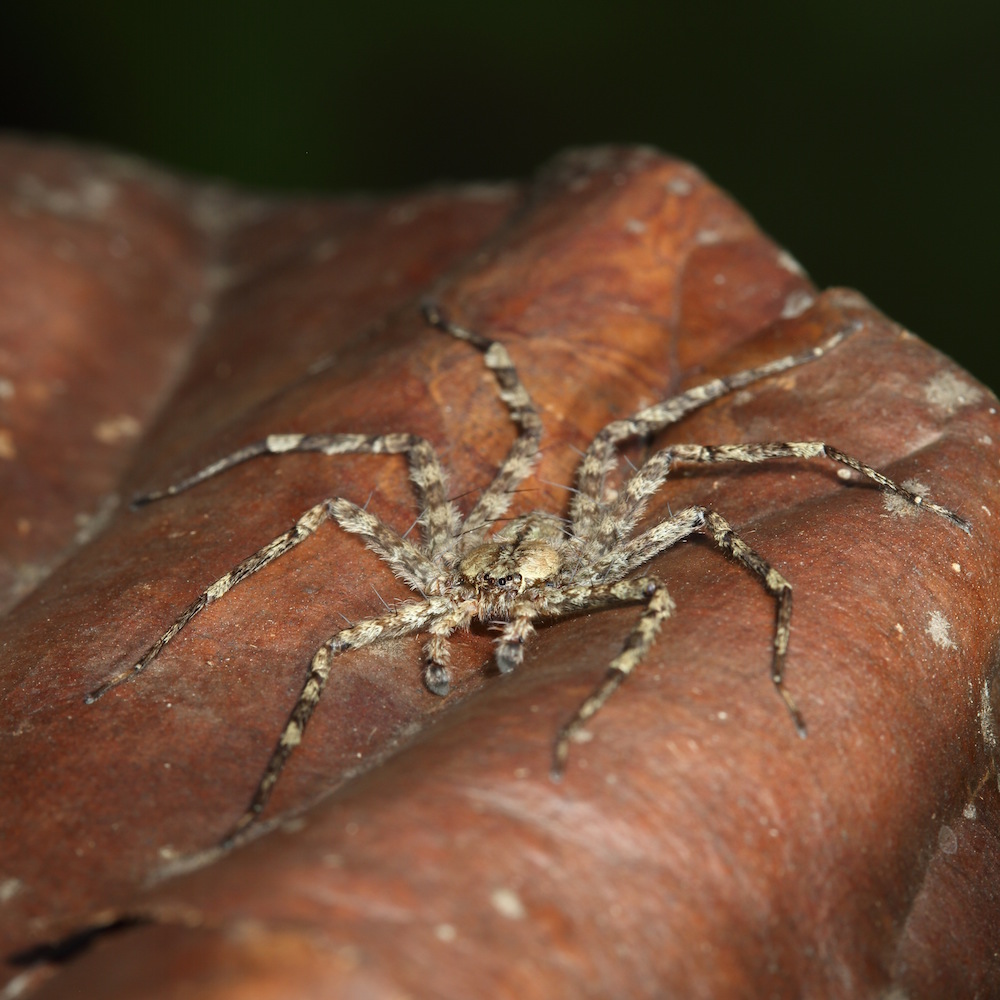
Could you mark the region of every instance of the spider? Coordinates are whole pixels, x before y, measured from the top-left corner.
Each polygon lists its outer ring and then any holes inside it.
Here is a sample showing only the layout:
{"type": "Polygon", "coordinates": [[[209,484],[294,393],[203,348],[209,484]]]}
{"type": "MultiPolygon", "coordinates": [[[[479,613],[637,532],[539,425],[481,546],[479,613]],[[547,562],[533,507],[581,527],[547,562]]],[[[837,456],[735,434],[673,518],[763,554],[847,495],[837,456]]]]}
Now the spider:
{"type": "Polygon", "coordinates": [[[717,445],[675,444],[653,453],[615,493],[605,483],[617,463],[617,446],[630,439],[649,437],[694,410],[744,386],[824,356],[853,331],[841,331],[819,347],[705,383],[604,427],[591,442],[581,461],[568,519],[541,510],[517,516],[498,529],[516,487],[532,472],[538,460],[542,421],[504,345],[452,322],[433,302],[422,305],[428,324],[480,350],[518,432],[505,460],[464,519],[448,497],[444,470],[431,443],[412,434],[274,434],[242,448],[164,489],[136,497],[135,507],[177,494],[243,462],[261,455],[313,451],[329,454],[406,454],[419,505],[420,542],[410,541],[363,508],[344,498],[328,498],[310,508],[290,528],[210,585],[134,664],[109,677],[87,696],[87,704],[142,672],[199,611],[308,538],[328,519],[358,536],[422,599],[405,602],[387,613],[341,629],[315,651],[305,683],[250,803],[222,843],[231,846],[259,816],[321,698],[336,655],[387,639],[425,632],[423,681],[431,692],[442,697],[449,692],[449,635],[480,621],[498,628],[494,661],[502,674],[517,668],[538,621],[633,604],[644,608],[602,680],[555,736],[551,775],[557,781],[564,771],[571,741],[641,661],[675,606],[664,584],[652,576],[631,575],[658,554],[699,531],[758,578],[777,606],[770,677],[799,734],[805,736],[805,721],[783,679],[790,629],[792,589],[787,579],[739,537],[722,515],[701,505],[686,507],[636,534],[639,518],[675,463],[759,462],[779,458],[831,458],[912,504],[931,510],[968,533],[970,525],[956,514],[825,443],[814,441],[717,445]]]}

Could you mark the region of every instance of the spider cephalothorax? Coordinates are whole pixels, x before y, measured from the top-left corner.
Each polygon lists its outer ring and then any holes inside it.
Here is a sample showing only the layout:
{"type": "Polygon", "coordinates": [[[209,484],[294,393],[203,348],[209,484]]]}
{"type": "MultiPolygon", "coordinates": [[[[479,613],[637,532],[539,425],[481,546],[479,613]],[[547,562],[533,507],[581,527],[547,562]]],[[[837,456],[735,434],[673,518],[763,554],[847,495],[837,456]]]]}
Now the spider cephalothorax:
{"type": "Polygon", "coordinates": [[[699,531],[757,577],[777,604],[771,676],[800,734],[805,735],[804,719],[784,684],[784,665],[790,632],[791,585],[743,540],[720,514],[703,506],[689,506],[640,531],[640,515],[675,463],[759,462],[771,459],[825,457],[852,469],[906,502],[930,510],[968,532],[969,526],[959,516],[823,442],[775,442],[710,446],[681,443],[655,452],[614,492],[605,484],[622,441],[651,435],[731,391],[823,356],[844,338],[846,331],[809,351],[709,382],[606,426],[591,442],[581,461],[567,519],[543,510],[517,517],[498,530],[513,493],[537,463],[542,424],[504,346],[449,321],[435,304],[424,306],[428,323],[481,350],[519,433],[494,478],[464,519],[447,496],[445,473],[429,442],[412,434],[273,434],[232,454],[164,490],[137,498],[139,504],[176,494],[239,463],[261,455],[294,452],[407,454],[420,508],[420,541],[412,542],[361,507],[343,498],[328,498],[305,512],[296,524],[208,587],[135,664],[113,675],[87,697],[91,703],[113,686],[140,673],[202,608],[309,537],[328,519],[357,535],[422,599],[403,603],[387,613],[340,630],[315,651],[304,686],[250,804],[224,842],[231,843],[262,811],[289,755],[298,744],[320,698],[336,655],[382,640],[420,632],[426,633],[424,682],[431,691],[442,696],[449,691],[449,636],[479,620],[499,630],[494,658],[501,673],[517,667],[537,622],[631,603],[644,607],[602,682],[556,735],[552,777],[562,774],[571,738],[601,707],[644,656],[674,605],[663,583],[653,577],[631,575],[660,552],[699,531]]]}
{"type": "Polygon", "coordinates": [[[555,577],[561,565],[561,556],[558,550],[546,541],[528,539],[512,543],[484,543],[467,555],[459,564],[459,591],[468,586],[469,596],[477,602],[476,616],[480,621],[508,620],[516,600],[527,591],[530,595],[555,577]]]}

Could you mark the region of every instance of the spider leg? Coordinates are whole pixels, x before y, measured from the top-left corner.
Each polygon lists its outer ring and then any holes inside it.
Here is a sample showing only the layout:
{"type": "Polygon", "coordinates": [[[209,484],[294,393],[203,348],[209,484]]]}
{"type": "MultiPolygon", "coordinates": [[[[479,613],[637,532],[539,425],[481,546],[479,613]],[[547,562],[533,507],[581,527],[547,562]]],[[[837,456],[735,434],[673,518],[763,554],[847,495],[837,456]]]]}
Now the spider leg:
{"type": "Polygon", "coordinates": [[[692,506],[652,527],[627,543],[619,553],[610,553],[603,562],[604,567],[613,567],[614,573],[627,573],[648,561],[656,555],[699,530],[709,535],[718,547],[756,575],[769,595],[776,600],[776,620],[773,644],[771,680],[785,704],[800,737],[806,735],[804,719],[793,698],[784,685],[784,667],[790,636],[790,624],[792,609],[792,588],[787,579],[738,536],[730,524],[720,515],[701,506],[692,506]]]}
{"type": "Polygon", "coordinates": [[[693,506],[681,510],[621,545],[616,547],[594,562],[592,572],[592,579],[618,579],[638,568],[663,551],[678,543],[703,527],[706,519],[706,508],[699,506],[693,506]]]}
{"type": "MultiPolygon", "coordinates": [[[[628,572],[698,530],[705,530],[720,549],[756,575],[766,590],[776,600],[776,620],[773,644],[771,679],[785,705],[800,736],[806,736],[804,719],[793,698],[784,685],[784,667],[789,642],[792,607],[792,588],[786,578],[738,536],[730,524],[720,515],[703,507],[690,507],[644,532],[625,546],[624,564],[615,566],[615,571],[628,572]]],[[[561,730],[556,742],[553,775],[557,780],[564,766],[570,739],[601,707],[648,650],[661,622],[672,610],[673,604],[662,589],[667,606],[664,613],[647,629],[640,620],[618,658],[612,663],[602,684],[584,703],[570,722],[561,730]]],[[[644,616],[656,613],[652,598],[644,616]]],[[[639,582],[626,580],[624,585],[639,582]]],[[[604,561],[611,566],[610,558],[604,561]]]]}
{"type": "Polygon", "coordinates": [[[625,440],[650,435],[678,421],[691,412],[738,389],[770,376],[818,359],[841,343],[854,329],[850,329],[837,333],[824,344],[801,353],[784,357],[760,366],[722,377],[692,388],[681,394],[639,411],[630,417],[610,423],[598,433],[586,452],[578,470],[577,487],[570,509],[574,535],[587,540],[604,527],[603,508],[605,500],[605,480],[617,461],[617,446],[625,440]]]}
{"type": "Polygon", "coordinates": [[[217,600],[242,581],[260,570],[311,536],[323,522],[330,517],[328,502],[323,502],[307,510],[289,530],[278,536],[213,583],[194,600],[168,629],[156,640],[135,664],[111,676],[86,696],[86,703],[91,704],[117,685],[138,675],[155,659],[169,642],[205,607],[217,600]]]}
{"type": "Polygon", "coordinates": [[[595,571],[622,574],[630,572],[647,562],[658,554],[699,530],[709,535],[718,547],[756,575],[766,590],[776,600],[776,614],[771,673],[772,682],[787,708],[798,733],[803,737],[807,734],[804,719],[793,698],[784,685],[784,668],[790,636],[790,625],[792,609],[792,587],[788,580],[736,534],[731,525],[719,514],[699,505],[685,509],[640,534],[596,564],[595,571]]]}
{"type": "Polygon", "coordinates": [[[544,588],[524,595],[514,603],[500,635],[495,642],[495,661],[500,672],[506,674],[517,668],[523,661],[525,645],[535,633],[535,620],[613,607],[644,600],[646,595],[638,594],[633,580],[610,582],[561,585],[556,592],[547,592],[544,588]]]}
{"type": "Polygon", "coordinates": [[[786,579],[737,535],[721,515],[700,507],[688,508],[622,544],[616,540],[628,537],[649,496],[661,485],[674,461],[755,463],[777,458],[808,459],[826,457],[862,474],[883,489],[901,497],[919,508],[929,509],[966,532],[970,530],[969,523],[949,509],[932,502],[849,455],[822,442],[774,442],[717,446],[673,445],[652,456],[634,475],[607,516],[613,527],[604,538],[602,555],[594,558],[594,576],[622,576],[638,568],[656,555],[699,529],[706,531],[720,548],[758,576],[767,592],[776,599],[776,623],[773,643],[772,680],[784,702],[800,735],[805,736],[804,720],[791,695],[784,686],[784,667],[789,639],[792,607],[792,587],[786,579]]]}
{"type": "Polygon", "coordinates": [[[500,637],[496,640],[495,661],[501,674],[505,674],[511,672],[522,663],[524,655],[524,646],[535,633],[534,620],[544,613],[542,609],[534,605],[528,600],[515,605],[511,612],[510,620],[505,623],[500,637]]]}
{"type": "Polygon", "coordinates": [[[441,572],[427,557],[395,532],[349,501],[334,497],[316,505],[301,515],[294,525],[218,579],[197,597],[135,663],[108,678],[86,696],[85,703],[91,704],[117,685],[138,675],[156,658],[167,644],[205,607],[222,597],[242,581],[256,573],[312,535],[324,521],[333,518],[347,531],[362,535],[371,549],[387,562],[396,574],[412,586],[434,584],[441,572]]]}
{"type": "Polygon", "coordinates": [[[424,648],[425,658],[423,681],[430,692],[442,697],[449,693],[451,680],[450,675],[451,654],[448,639],[451,634],[458,629],[467,628],[475,615],[476,606],[474,601],[464,601],[452,609],[442,613],[429,624],[427,628],[431,635],[424,648]]]}
{"type": "Polygon", "coordinates": [[[522,383],[508,352],[502,344],[450,322],[436,303],[424,303],[424,315],[428,322],[435,327],[471,344],[483,353],[486,366],[494,373],[501,398],[509,410],[511,419],[518,428],[518,435],[492,481],[465,520],[462,529],[462,547],[467,550],[480,543],[488,530],[508,509],[512,492],[531,472],[538,460],[538,447],[542,434],[542,423],[535,404],[522,383]]]}
{"type": "Polygon", "coordinates": [[[326,501],[332,516],[344,530],[362,536],[369,548],[391,567],[395,575],[406,582],[412,590],[435,592],[440,586],[444,577],[443,571],[423,552],[393,529],[367,511],[350,501],[342,498],[334,498],[326,501]]]}
{"type": "Polygon", "coordinates": [[[777,692],[784,702],[800,737],[806,737],[805,721],[792,696],[784,686],[784,667],[790,635],[790,625],[792,610],[792,588],[788,580],[736,534],[731,525],[720,515],[712,511],[704,510],[706,531],[720,548],[756,575],[761,581],[767,593],[776,599],[776,620],[773,644],[771,679],[777,692]]]}
{"type": "Polygon", "coordinates": [[[321,697],[328,680],[334,658],[343,652],[361,648],[375,642],[407,635],[423,630],[438,617],[447,616],[455,607],[447,598],[433,597],[425,601],[405,603],[390,614],[364,621],[340,631],[322,644],[313,656],[304,686],[273,751],[248,807],[223,839],[223,848],[232,846],[255,820],[265,807],[289,757],[302,740],[304,732],[321,697]]]}
{"type": "Polygon", "coordinates": [[[180,493],[241,463],[260,456],[300,452],[320,452],[328,456],[351,454],[406,454],[421,513],[420,518],[424,536],[424,548],[429,556],[447,548],[460,531],[460,518],[454,506],[447,500],[445,474],[434,448],[424,439],[412,434],[391,433],[382,435],[344,434],[274,434],[235,451],[188,477],[163,489],[138,496],[132,501],[135,507],[180,493]]]}
{"type": "Polygon", "coordinates": [[[648,652],[663,622],[674,611],[674,603],[663,584],[653,578],[643,577],[610,584],[566,588],[565,595],[559,602],[559,613],[631,603],[645,602],[646,606],[627,638],[620,653],[612,660],[602,681],[582,703],[568,722],[559,731],[554,742],[551,778],[558,782],[565,768],[571,740],[603,706],[648,652]]]}
{"type": "Polygon", "coordinates": [[[812,459],[825,457],[860,473],[884,490],[894,494],[919,508],[927,509],[945,518],[967,533],[971,530],[968,522],[949,509],[928,500],[922,495],[903,485],[899,484],[857,459],[823,442],[770,442],[707,446],[691,444],[672,445],[651,456],[624,485],[617,500],[602,512],[591,537],[585,544],[584,555],[600,566],[602,558],[614,557],[623,540],[629,538],[649,499],[666,479],[672,465],[679,461],[705,464],[730,462],[758,463],[780,458],[812,459]]]}

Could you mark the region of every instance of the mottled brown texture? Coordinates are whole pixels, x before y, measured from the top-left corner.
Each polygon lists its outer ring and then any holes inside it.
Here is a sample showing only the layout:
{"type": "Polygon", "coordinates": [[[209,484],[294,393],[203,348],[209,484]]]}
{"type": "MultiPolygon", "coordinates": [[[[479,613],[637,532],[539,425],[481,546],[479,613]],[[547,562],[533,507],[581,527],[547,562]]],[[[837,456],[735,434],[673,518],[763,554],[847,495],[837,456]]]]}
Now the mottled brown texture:
{"type": "MultiPolygon", "coordinates": [[[[38,997],[245,997],[858,996],[925,979],[951,947],[943,915],[963,913],[969,982],[997,984],[989,913],[996,891],[996,795],[981,716],[997,642],[997,400],[974,380],[849,291],[817,293],[749,218],[691,167],[643,150],[602,150],[562,156],[530,186],[429,192],[382,202],[272,203],[221,193],[227,220],[209,232],[192,212],[206,190],[177,182],[171,225],[193,233],[155,275],[166,286],[187,268],[207,289],[204,336],[120,489],[156,488],[267,432],[414,431],[437,444],[458,496],[486,485],[514,433],[479,354],[422,325],[414,300],[431,287],[459,320],[506,343],[545,421],[544,460],[514,509],[563,509],[578,453],[604,423],[698,381],[800,350],[859,320],[864,328],[828,357],[718,402],[662,435],[657,443],[824,439],[900,480],[914,478],[973,523],[971,537],[931,514],[893,513],[876,489],[842,482],[826,462],[679,470],[649,516],[693,502],[709,502],[792,581],[796,602],[787,678],[811,732],[800,741],[767,677],[774,608],[757,581],[698,539],[653,562],[679,606],[651,655],[590,726],[592,740],[574,747],[562,785],[547,779],[552,736],[602,674],[638,613],[632,609],[589,615],[543,629],[515,675],[495,677],[487,631],[455,641],[457,692],[442,702],[421,689],[419,637],[345,655],[267,813],[298,818],[205,868],[142,888],[165,862],[211,846],[245,807],[318,643],[350,620],[408,593],[370,552],[332,526],[204,612],[141,679],[86,707],[82,695],[151,642],[196,593],[326,495],[345,495],[404,531],[415,517],[403,458],[300,455],[260,459],[134,514],[125,509],[17,607],[5,624],[2,861],[4,954],[119,916],[147,922],[100,937],[63,965],[37,973],[38,997]]],[[[122,331],[121,380],[153,408],[125,345],[144,335],[142,311],[122,331]]],[[[47,455],[74,447],[55,431],[47,455]]],[[[37,148],[39,161],[71,154],[37,148]]]]}
{"type": "Polygon", "coordinates": [[[76,150],[6,141],[0,156],[0,473],[0,611],[9,609],[110,514],[108,499],[128,462],[129,454],[165,397],[198,333],[207,292],[206,267],[213,234],[194,221],[204,194],[132,160],[81,154],[76,150]]]}

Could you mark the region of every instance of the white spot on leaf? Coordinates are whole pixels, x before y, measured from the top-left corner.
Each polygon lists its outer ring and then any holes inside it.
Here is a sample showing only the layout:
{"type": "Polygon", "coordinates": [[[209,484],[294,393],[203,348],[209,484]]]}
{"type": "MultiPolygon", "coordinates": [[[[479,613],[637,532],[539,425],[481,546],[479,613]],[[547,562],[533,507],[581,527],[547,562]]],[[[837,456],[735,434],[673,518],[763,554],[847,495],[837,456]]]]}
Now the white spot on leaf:
{"type": "Polygon", "coordinates": [[[23,889],[24,885],[22,881],[15,877],[11,877],[0,880],[0,903],[6,903],[19,893],[23,889]]]}
{"type": "Polygon", "coordinates": [[[796,317],[805,312],[814,303],[814,296],[810,293],[804,290],[797,290],[789,294],[786,298],[781,311],[781,317],[787,319],[796,317]]]}
{"type": "MultiPolygon", "coordinates": [[[[916,517],[919,513],[919,508],[903,496],[889,492],[883,492],[883,506],[891,515],[899,517],[916,517]]],[[[922,497],[929,492],[927,485],[916,479],[906,479],[899,484],[912,493],[922,497]]]]}
{"type": "Polygon", "coordinates": [[[135,417],[127,414],[121,414],[98,422],[93,429],[93,436],[99,441],[104,444],[112,445],[128,439],[135,438],[140,433],[141,425],[135,417]]]}
{"type": "Polygon", "coordinates": [[[991,685],[988,677],[984,682],[981,697],[979,714],[980,728],[984,744],[990,750],[996,749],[998,742],[996,727],[991,698],[991,685]]]}
{"type": "Polygon", "coordinates": [[[935,645],[944,650],[953,650],[957,647],[951,636],[951,624],[941,611],[934,611],[928,617],[928,622],[924,632],[930,636],[935,645]]]}
{"type": "Polygon", "coordinates": [[[18,177],[15,183],[16,201],[13,207],[18,214],[26,214],[36,211],[46,212],[52,215],[96,219],[103,217],[117,196],[117,186],[102,178],[91,176],[78,178],[75,187],[61,187],[49,185],[36,175],[26,173],[18,177]]]}
{"type": "Polygon", "coordinates": [[[795,275],[804,276],[806,272],[800,263],[786,250],[782,249],[777,256],[777,264],[783,269],[795,275]]]}
{"type": "Polygon", "coordinates": [[[514,890],[507,888],[500,888],[493,891],[490,896],[490,901],[496,911],[506,918],[513,920],[523,919],[527,914],[524,906],[519,896],[514,890]]]}
{"type": "Polygon", "coordinates": [[[954,372],[946,371],[936,375],[927,382],[924,387],[925,398],[931,406],[947,414],[951,414],[962,407],[970,405],[980,400],[983,394],[981,389],[975,385],[958,377],[954,372]]]}
{"type": "Polygon", "coordinates": [[[958,849],[958,839],[953,829],[946,825],[944,825],[939,829],[938,842],[939,849],[946,855],[952,855],[956,853],[958,849]]]}

